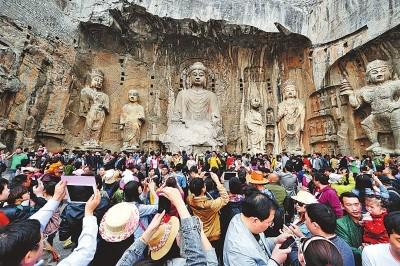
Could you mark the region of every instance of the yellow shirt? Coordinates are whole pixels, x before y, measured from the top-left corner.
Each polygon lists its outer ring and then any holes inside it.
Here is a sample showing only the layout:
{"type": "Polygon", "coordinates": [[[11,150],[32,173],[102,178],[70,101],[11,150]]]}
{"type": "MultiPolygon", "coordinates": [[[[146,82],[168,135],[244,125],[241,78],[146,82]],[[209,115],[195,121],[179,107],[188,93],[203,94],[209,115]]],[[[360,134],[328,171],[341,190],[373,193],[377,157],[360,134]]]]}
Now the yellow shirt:
{"type": "Polygon", "coordinates": [[[219,168],[221,164],[221,163],[218,157],[210,157],[208,161],[210,168],[210,169],[214,167],[219,168]]]}
{"type": "Polygon", "coordinates": [[[333,169],[336,169],[338,164],[338,160],[335,158],[333,158],[330,160],[331,166],[333,169]]]}
{"type": "Polygon", "coordinates": [[[336,190],[338,196],[345,192],[351,192],[355,187],[355,180],[352,173],[350,173],[349,176],[349,184],[347,185],[343,184],[344,180],[345,182],[345,177],[342,178],[341,183],[342,184],[330,184],[332,185],[330,186],[336,190]]]}

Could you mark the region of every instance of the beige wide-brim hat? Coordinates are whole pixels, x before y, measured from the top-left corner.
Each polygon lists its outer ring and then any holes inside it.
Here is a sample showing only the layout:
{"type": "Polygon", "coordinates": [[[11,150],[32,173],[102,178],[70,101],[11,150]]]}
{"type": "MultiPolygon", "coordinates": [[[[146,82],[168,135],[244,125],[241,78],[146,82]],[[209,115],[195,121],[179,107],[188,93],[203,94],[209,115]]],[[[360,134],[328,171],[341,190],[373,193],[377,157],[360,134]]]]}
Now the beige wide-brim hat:
{"type": "Polygon", "coordinates": [[[138,226],[139,222],[139,211],[137,207],[132,203],[122,202],[111,207],[105,214],[102,219],[99,227],[99,231],[101,236],[105,241],[110,242],[119,242],[124,240],[130,237],[134,233],[138,226]]]}
{"type": "Polygon", "coordinates": [[[264,177],[262,172],[260,171],[252,171],[252,173],[246,177],[248,183],[253,184],[260,184],[260,185],[269,183],[268,179],[265,177],[264,177]]]}
{"type": "Polygon", "coordinates": [[[117,181],[120,177],[120,174],[118,170],[116,170],[110,169],[105,172],[104,179],[105,184],[112,184],[117,181]]]}
{"type": "Polygon", "coordinates": [[[151,238],[148,243],[151,254],[151,258],[154,260],[159,260],[167,254],[171,248],[174,242],[179,231],[180,223],[178,218],[174,216],[170,216],[169,221],[161,224],[151,238]]]}
{"type": "Polygon", "coordinates": [[[308,192],[303,190],[300,191],[296,194],[298,195],[292,196],[290,197],[296,201],[303,203],[307,205],[309,204],[318,203],[318,201],[315,196],[308,192]]]}

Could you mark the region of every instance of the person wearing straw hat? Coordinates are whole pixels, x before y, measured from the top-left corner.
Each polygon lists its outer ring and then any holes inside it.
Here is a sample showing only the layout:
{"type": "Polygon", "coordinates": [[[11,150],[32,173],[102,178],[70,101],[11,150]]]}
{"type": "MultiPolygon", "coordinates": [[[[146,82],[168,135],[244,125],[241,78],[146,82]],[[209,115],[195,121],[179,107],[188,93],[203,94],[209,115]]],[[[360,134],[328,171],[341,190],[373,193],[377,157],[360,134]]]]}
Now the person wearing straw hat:
{"type": "Polygon", "coordinates": [[[263,172],[256,170],[257,171],[252,171],[250,175],[247,176],[247,182],[255,187],[256,189],[265,194],[277,205],[273,222],[273,225],[267,229],[265,233],[269,236],[278,236],[280,233],[280,228],[281,230],[284,223],[284,208],[280,207],[273,192],[271,191],[265,186],[269,181],[263,172]]]}
{"type": "Polygon", "coordinates": [[[272,200],[276,201],[276,199],[274,195],[270,190],[265,187],[265,185],[269,183],[269,182],[268,178],[264,176],[263,172],[256,170],[254,171],[252,171],[251,174],[247,175],[246,178],[247,182],[252,185],[258,190],[263,193],[269,196],[272,200]]]}
{"type": "Polygon", "coordinates": [[[134,204],[123,202],[115,205],[107,211],[100,222],[99,231],[101,238],[98,244],[95,256],[92,262],[93,265],[98,265],[111,266],[115,265],[125,251],[134,241],[134,233],[138,226],[139,222],[139,210],[134,204]]]}
{"type": "Polygon", "coordinates": [[[305,223],[305,220],[306,206],[310,204],[317,203],[318,203],[318,201],[315,197],[315,196],[308,192],[303,190],[302,190],[297,193],[298,194],[290,197],[295,201],[295,206],[297,213],[293,222],[290,226],[284,226],[284,231],[290,232],[294,233],[297,237],[307,237],[311,236],[311,234],[307,227],[305,223]]]}
{"type": "Polygon", "coordinates": [[[127,249],[116,265],[119,266],[130,266],[136,263],[141,257],[146,247],[149,246],[150,256],[152,260],[144,262],[143,265],[157,263],[156,265],[202,265],[217,266],[218,263],[214,248],[213,248],[205,235],[199,218],[195,216],[190,215],[180,194],[178,189],[170,187],[164,187],[161,191],[161,195],[169,199],[171,203],[176,207],[181,220],[173,216],[166,215],[164,211],[155,215],[155,216],[141,237],[136,239],[134,243],[127,249]],[[180,249],[177,241],[177,237],[180,233],[180,249]],[[184,253],[183,257],[178,253],[184,253]],[[177,250],[178,254],[174,254],[177,250]]]}
{"type": "MultiPolygon", "coordinates": [[[[284,225],[283,228],[283,232],[293,234],[297,237],[311,237],[312,235],[305,223],[305,219],[306,207],[309,204],[317,203],[318,202],[314,195],[306,191],[302,190],[295,195],[290,197],[294,200],[295,207],[297,214],[294,219],[292,223],[288,226],[284,225]]],[[[289,258],[294,266],[298,258],[298,248],[294,245],[290,254],[289,253],[289,258]]]]}

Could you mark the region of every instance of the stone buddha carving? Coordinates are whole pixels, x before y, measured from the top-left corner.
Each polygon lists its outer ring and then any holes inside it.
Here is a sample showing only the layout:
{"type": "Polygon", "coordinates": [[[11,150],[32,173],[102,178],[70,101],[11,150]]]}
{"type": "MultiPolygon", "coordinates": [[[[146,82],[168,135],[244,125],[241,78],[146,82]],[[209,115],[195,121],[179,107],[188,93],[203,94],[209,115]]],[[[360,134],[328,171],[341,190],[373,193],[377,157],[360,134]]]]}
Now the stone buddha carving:
{"type": "Polygon", "coordinates": [[[283,96],[284,100],[278,104],[278,112],[277,119],[278,129],[280,140],[282,144],[281,148],[285,151],[292,153],[301,153],[303,149],[302,144],[302,134],[304,126],[305,116],[305,105],[302,100],[298,99],[296,87],[292,81],[289,81],[284,84],[283,91],[283,96]]]}
{"type": "Polygon", "coordinates": [[[371,114],[362,121],[361,125],[365,133],[372,144],[365,150],[371,151],[377,154],[391,152],[400,154],[400,101],[398,100],[400,93],[400,81],[392,79],[393,73],[392,66],[387,61],[375,60],[367,64],[366,71],[366,77],[367,85],[363,87],[358,91],[354,91],[349,82],[344,80],[341,87],[341,95],[348,96],[349,103],[353,108],[358,109],[365,103],[371,105],[371,114]],[[394,142],[394,149],[390,150],[382,147],[378,140],[378,132],[390,130],[393,134],[394,142]]]}
{"type": "Polygon", "coordinates": [[[220,115],[218,103],[216,95],[213,92],[206,90],[207,70],[205,66],[201,62],[197,62],[188,68],[188,72],[190,79],[190,88],[179,92],[175,104],[175,114],[179,120],[183,122],[190,121],[209,121],[216,125],[220,122],[220,115]]]}
{"type": "Polygon", "coordinates": [[[266,123],[269,124],[273,124],[274,122],[274,113],[272,109],[267,109],[266,118],[266,123]]]}
{"type": "Polygon", "coordinates": [[[130,102],[126,104],[122,107],[120,118],[120,128],[122,132],[123,145],[122,150],[135,150],[139,148],[140,133],[141,127],[145,119],[144,108],[138,103],[139,99],[139,94],[137,90],[130,90],[128,93],[128,98],[130,102]]]}
{"type": "Polygon", "coordinates": [[[82,143],[85,148],[101,148],[99,143],[100,137],[106,114],[109,110],[109,96],[101,91],[103,85],[104,75],[101,71],[97,70],[93,70],[91,74],[91,81],[90,86],[85,87],[81,90],[80,107],[80,115],[86,118],[85,125],[83,131],[83,138],[82,143]]]}
{"type": "Polygon", "coordinates": [[[261,101],[257,98],[253,98],[250,102],[250,110],[247,112],[245,120],[248,136],[248,149],[251,154],[264,153],[265,151],[265,141],[266,129],[265,124],[263,120],[262,115],[259,110],[261,106],[261,101]]]}
{"type": "Polygon", "coordinates": [[[175,102],[171,123],[168,128],[166,134],[160,137],[161,141],[165,143],[171,151],[184,150],[191,151],[193,146],[202,146],[215,148],[222,145],[223,136],[218,102],[216,94],[206,89],[208,69],[201,62],[196,62],[188,68],[189,88],[179,92],[175,102]]]}

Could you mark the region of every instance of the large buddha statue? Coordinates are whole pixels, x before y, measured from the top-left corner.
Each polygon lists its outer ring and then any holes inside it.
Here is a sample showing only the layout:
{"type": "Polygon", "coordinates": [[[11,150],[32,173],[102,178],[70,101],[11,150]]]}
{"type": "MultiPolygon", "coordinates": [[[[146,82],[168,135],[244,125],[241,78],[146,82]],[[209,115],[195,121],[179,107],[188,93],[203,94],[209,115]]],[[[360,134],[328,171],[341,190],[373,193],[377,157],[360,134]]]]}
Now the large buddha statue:
{"type": "Polygon", "coordinates": [[[130,151],[131,150],[135,150],[139,148],[140,133],[141,127],[144,122],[145,117],[143,105],[142,107],[138,102],[139,100],[139,94],[137,90],[130,90],[128,93],[128,97],[130,102],[126,104],[122,107],[120,118],[120,128],[122,132],[123,145],[122,150],[130,151]]]}
{"type": "Polygon", "coordinates": [[[168,146],[169,150],[174,151],[182,150],[193,151],[194,146],[205,147],[209,147],[215,149],[223,145],[223,136],[221,124],[221,120],[217,98],[216,94],[206,89],[207,79],[207,69],[201,62],[197,62],[190,66],[187,72],[189,80],[189,88],[183,90],[178,93],[175,103],[171,122],[167,130],[166,134],[160,137],[161,141],[168,146]]]}
{"type": "Polygon", "coordinates": [[[97,70],[93,70],[91,74],[91,81],[90,86],[85,87],[81,90],[80,107],[80,115],[86,118],[85,125],[83,131],[83,138],[82,143],[85,149],[100,149],[101,147],[99,143],[100,137],[105,119],[106,114],[109,110],[109,99],[108,95],[101,91],[102,87],[103,87],[104,75],[101,71],[97,70]]]}
{"type": "Polygon", "coordinates": [[[258,98],[253,98],[250,102],[250,109],[247,113],[245,121],[248,135],[248,149],[251,154],[265,153],[265,140],[266,130],[265,123],[262,116],[260,112],[261,102],[258,98]]]}
{"type": "Polygon", "coordinates": [[[341,91],[341,95],[347,96],[350,104],[353,108],[358,109],[364,104],[370,105],[371,109],[371,113],[361,123],[363,130],[372,144],[365,150],[370,151],[376,154],[387,153],[392,153],[400,154],[400,103],[399,99],[400,91],[400,80],[393,79],[393,72],[391,64],[385,61],[379,60],[375,60],[367,64],[366,71],[366,77],[367,85],[356,91],[354,91],[349,82],[345,80],[342,84],[341,91]],[[393,132],[394,143],[394,147],[382,147],[378,139],[378,132],[393,132]]]}
{"type": "Polygon", "coordinates": [[[294,83],[289,80],[284,84],[283,89],[283,96],[284,100],[278,105],[278,110],[277,121],[278,125],[279,137],[281,144],[281,150],[284,151],[296,154],[300,154],[303,150],[302,143],[302,134],[304,126],[305,118],[305,105],[303,101],[298,98],[296,87],[294,83]]]}

